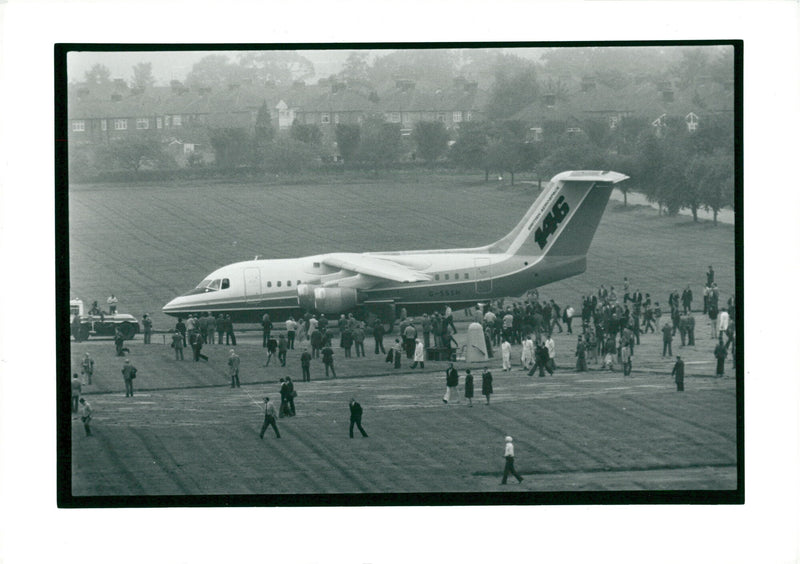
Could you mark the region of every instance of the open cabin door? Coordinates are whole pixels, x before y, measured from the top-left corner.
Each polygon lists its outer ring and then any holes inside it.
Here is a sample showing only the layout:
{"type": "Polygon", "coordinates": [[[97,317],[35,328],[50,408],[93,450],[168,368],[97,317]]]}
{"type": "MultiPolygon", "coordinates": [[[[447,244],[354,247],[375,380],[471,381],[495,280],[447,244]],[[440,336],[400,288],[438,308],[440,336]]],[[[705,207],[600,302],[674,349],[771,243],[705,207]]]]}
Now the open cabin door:
{"type": "Polygon", "coordinates": [[[486,294],[492,292],[492,272],[490,259],[486,258],[474,258],[475,266],[475,289],[477,294],[486,294]]]}
{"type": "Polygon", "coordinates": [[[247,302],[256,302],[260,301],[262,292],[261,287],[260,270],[257,268],[245,268],[244,272],[245,292],[245,297],[247,302]]]}

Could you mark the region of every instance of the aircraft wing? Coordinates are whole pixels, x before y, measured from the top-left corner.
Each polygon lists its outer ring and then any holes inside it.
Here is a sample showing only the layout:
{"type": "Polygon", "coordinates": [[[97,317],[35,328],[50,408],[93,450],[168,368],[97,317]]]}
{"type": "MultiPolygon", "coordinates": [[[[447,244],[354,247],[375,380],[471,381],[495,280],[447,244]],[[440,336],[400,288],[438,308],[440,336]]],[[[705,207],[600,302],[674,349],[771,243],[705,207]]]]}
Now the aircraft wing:
{"type": "Polygon", "coordinates": [[[430,281],[431,276],[390,260],[357,253],[332,253],[325,256],[321,261],[326,265],[368,276],[400,282],[430,281]]]}

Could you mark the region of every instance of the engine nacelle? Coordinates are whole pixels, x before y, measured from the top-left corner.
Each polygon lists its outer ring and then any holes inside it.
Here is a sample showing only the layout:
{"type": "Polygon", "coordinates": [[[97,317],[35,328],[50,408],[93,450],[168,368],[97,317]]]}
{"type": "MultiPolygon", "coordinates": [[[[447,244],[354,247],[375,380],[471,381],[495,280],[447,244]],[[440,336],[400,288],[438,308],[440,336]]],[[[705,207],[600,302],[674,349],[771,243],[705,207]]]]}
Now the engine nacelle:
{"type": "Polygon", "coordinates": [[[342,313],[354,308],[357,304],[357,290],[351,288],[329,287],[320,287],[314,289],[314,305],[316,310],[322,313],[331,314],[335,314],[342,313]]]}
{"type": "Polygon", "coordinates": [[[300,308],[306,311],[315,311],[328,314],[337,314],[346,312],[352,309],[357,305],[358,299],[358,291],[353,288],[329,287],[324,287],[305,284],[297,285],[298,303],[300,308]]]}
{"type": "Polygon", "coordinates": [[[314,289],[317,287],[307,284],[301,284],[297,286],[298,304],[301,309],[305,311],[312,311],[315,309],[314,300],[314,289]]]}

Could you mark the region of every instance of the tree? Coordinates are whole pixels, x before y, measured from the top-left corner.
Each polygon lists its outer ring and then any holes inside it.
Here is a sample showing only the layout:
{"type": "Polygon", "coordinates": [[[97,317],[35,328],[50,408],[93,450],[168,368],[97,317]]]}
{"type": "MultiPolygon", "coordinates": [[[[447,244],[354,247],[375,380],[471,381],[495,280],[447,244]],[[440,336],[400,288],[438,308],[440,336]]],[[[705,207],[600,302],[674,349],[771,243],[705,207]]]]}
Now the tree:
{"type": "Polygon", "coordinates": [[[445,153],[449,139],[449,135],[443,122],[437,121],[421,121],[414,124],[413,136],[419,154],[426,162],[431,163],[435,161],[445,153]]]}
{"type": "Polygon", "coordinates": [[[359,51],[353,51],[348,56],[344,64],[342,69],[338,75],[338,79],[343,81],[349,85],[355,84],[358,85],[364,85],[369,84],[369,65],[367,61],[367,53],[359,51]]]}
{"type": "Polygon", "coordinates": [[[355,124],[337,124],[335,131],[336,141],[339,154],[346,163],[355,158],[360,145],[361,131],[360,127],[355,124]]]}
{"type": "Polygon", "coordinates": [[[297,173],[312,167],[320,161],[318,151],[308,144],[292,138],[289,136],[282,136],[274,142],[269,144],[265,154],[264,165],[267,170],[274,173],[297,173]]]}
{"type": "Polygon", "coordinates": [[[145,62],[136,64],[133,68],[133,76],[131,80],[131,88],[140,92],[144,91],[148,88],[152,87],[155,82],[152,72],[152,62],[143,63],[145,62]]]}
{"type": "Polygon", "coordinates": [[[256,145],[260,145],[269,142],[274,138],[275,132],[271,118],[271,114],[266,102],[265,100],[260,107],[256,116],[255,131],[255,141],[256,145]]]}
{"type": "Polygon", "coordinates": [[[111,72],[107,67],[101,64],[95,64],[84,75],[86,83],[92,85],[102,85],[110,83],[111,72]]]}
{"type": "Polygon", "coordinates": [[[158,139],[154,137],[144,136],[133,136],[111,141],[108,145],[102,146],[98,151],[99,162],[109,169],[119,168],[138,172],[143,165],[155,168],[170,166],[174,164],[171,158],[167,155],[158,139]]]}
{"type": "Polygon", "coordinates": [[[239,68],[248,75],[263,82],[269,81],[278,84],[290,84],[294,81],[304,80],[313,77],[315,73],[313,62],[295,51],[260,51],[258,52],[244,52],[239,57],[239,68]]]}
{"type": "Polygon", "coordinates": [[[462,123],[459,129],[458,137],[449,154],[450,159],[455,163],[465,168],[479,168],[484,170],[486,180],[488,181],[488,176],[489,172],[487,164],[488,162],[487,158],[489,141],[488,128],[488,122],[480,121],[462,123]]]}
{"type": "Polygon", "coordinates": [[[548,154],[541,159],[537,167],[540,174],[546,177],[550,177],[565,170],[610,170],[608,155],[591,142],[585,133],[563,133],[551,139],[548,145],[548,154]]]}
{"type": "Polygon", "coordinates": [[[320,145],[322,141],[322,132],[317,124],[302,124],[295,121],[292,125],[290,132],[291,138],[306,144],[316,146],[320,145]]]}
{"type": "Polygon", "coordinates": [[[238,166],[247,162],[248,158],[252,153],[250,140],[246,130],[243,128],[213,128],[209,130],[209,140],[215,154],[216,165],[221,168],[232,168],[238,166]]]}
{"type": "Polygon", "coordinates": [[[248,78],[252,78],[253,72],[249,70],[231,62],[227,55],[218,54],[214,55],[208,55],[193,65],[191,71],[187,74],[185,82],[187,87],[192,88],[215,86],[228,84],[239,83],[244,79],[248,78]]]}
{"type": "Polygon", "coordinates": [[[488,168],[502,172],[510,173],[512,186],[514,184],[516,172],[532,168],[537,157],[535,144],[529,144],[525,142],[526,132],[526,126],[522,121],[510,120],[495,124],[490,128],[486,160],[488,168]]]}
{"type": "Polygon", "coordinates": [[[699,157],[697,165],[699,175],[698,188],[699,198],[706,210],[711,209],[713,213],[713,221],[716,226],[718,212],[724,207],[728,206],[733,207],[734,203],[734,162],[733,155],[721,150],[710,155],[699,157]]]}
{"type": "Polygon", "coordinates": [[[687,200],[685,171],[688,160],[688,153],[685,137],[672,130],[660,138],[649,132],[643,135],[642,142],[642,150],[640,154],[640,174],[645,195],[649,201],[658,203],[660,214],[665,207],[668,215],[676,215],[687,200]]]}
{"type": "Polygon", "coordinates": [[[361,133],[362,141],[357,155],[359,160],[372,164],[375,170],[385,167],[396,159],[399,154],[401,146],[400,124],[386,123],[381,115],[368,117],[364,120],[361,133]]]}
{"type": "Polygon", "coordinates": [[[537,94],[539,90],[536,79],[535,64],[519,60],[519,67],[512,69],[501,67],[497,72],[494,83],[486,109],[487,115],[492,119],[504,119],[512,116],[530,104],[537,94]]]}

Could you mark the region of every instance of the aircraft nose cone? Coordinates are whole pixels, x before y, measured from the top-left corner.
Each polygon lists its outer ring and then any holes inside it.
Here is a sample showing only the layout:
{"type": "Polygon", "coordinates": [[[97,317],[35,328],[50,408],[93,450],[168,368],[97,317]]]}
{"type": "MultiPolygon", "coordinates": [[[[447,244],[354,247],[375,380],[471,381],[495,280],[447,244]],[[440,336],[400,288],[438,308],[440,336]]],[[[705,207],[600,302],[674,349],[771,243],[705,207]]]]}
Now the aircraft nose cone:
{"type": "Polygon", "coordinates": [[[173,299],[166,304],[162,307],[162,311],[167,314],[174,313],[178,311],[180,303],[180,297],[173,299]]]}

